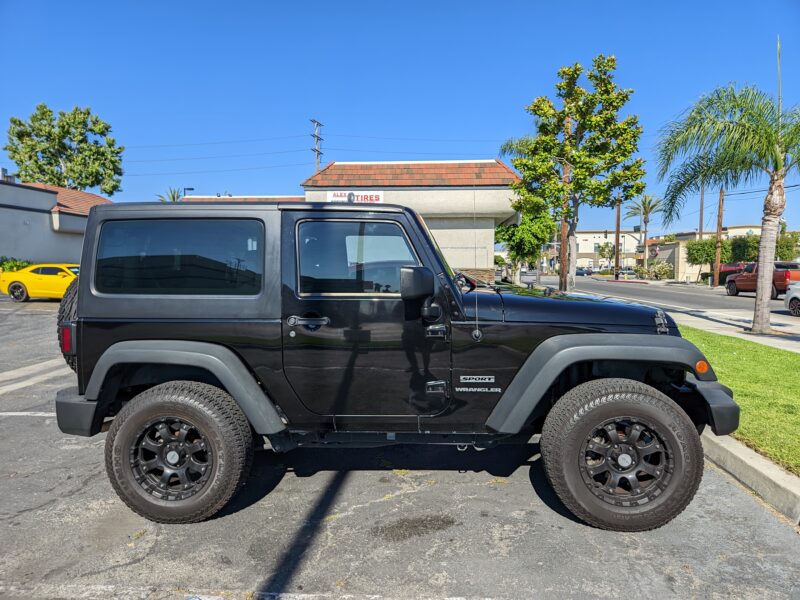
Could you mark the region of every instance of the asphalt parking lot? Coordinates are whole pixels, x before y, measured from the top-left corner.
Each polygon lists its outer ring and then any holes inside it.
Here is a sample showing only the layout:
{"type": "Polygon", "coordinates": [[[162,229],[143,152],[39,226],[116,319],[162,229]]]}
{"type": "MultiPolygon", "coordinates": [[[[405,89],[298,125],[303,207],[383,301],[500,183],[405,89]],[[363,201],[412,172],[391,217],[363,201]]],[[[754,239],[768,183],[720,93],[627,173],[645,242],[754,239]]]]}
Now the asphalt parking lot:
{"type": "Polygon", "coordinates": [[[0,299],[0,585],[1,598],[186,598],[191,596],[233,598],[544,598],[693,597],[800,598],[800,536],[797,528],[775,514],[720,470],[708,464],[698,495],[687,511],[666,527],[649,533],[623,534],[595,530],[572,519],[554,497],[544,479],[536,445],[464,452],[448,447],[400,447],[373,450],[297,451],[283,456],[260,451],[248,487],[222,515],[202,524],[170,526],[152,524],[129,511],[113,492],[103,469],[104,435],[85,439],[62,435],[56,427],[53,401],[56,390],[73,384],[74,377],[61,361],[55,343],[56,302],[13,303],[0,299]]]}

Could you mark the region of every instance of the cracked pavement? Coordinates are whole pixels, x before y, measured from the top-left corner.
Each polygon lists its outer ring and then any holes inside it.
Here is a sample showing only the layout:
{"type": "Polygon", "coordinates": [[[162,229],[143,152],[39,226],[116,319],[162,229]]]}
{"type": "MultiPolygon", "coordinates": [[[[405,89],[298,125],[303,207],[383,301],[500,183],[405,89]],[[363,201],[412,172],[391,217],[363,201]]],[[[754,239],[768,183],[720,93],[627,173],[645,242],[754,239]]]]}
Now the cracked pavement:
{"type": "MultiPolygon", "coordinates": [[[[685,513],[660,530],[636,534],[609,533],[577,523],[557,502],[544,479],[536,444],[461,452],[451,447],[399,447],[351,450],[298,450],[283,456],[259,451],[248,486],[217,519],[194,525],[156,525],[129,511],[112,491],[103,466],[104,434],[91,438],[67,437],[58,431],[53,413],[55,391],[74,382],[50,363],[52,377],[2,393],[16,379],[0,380],[0,413],[31,413],[37,416],[0,416],[0,597],[5,598],[286,598],[615,598],[634,590],[650,597],[689,597],[800,598],[800,536],[796,527],[781,518],[720,470],[708,464],[699,493],[685,513]]],[[[54,301],[14,305],[4,299],[0,303],[0,374],[56,358],[54,301]]]]}

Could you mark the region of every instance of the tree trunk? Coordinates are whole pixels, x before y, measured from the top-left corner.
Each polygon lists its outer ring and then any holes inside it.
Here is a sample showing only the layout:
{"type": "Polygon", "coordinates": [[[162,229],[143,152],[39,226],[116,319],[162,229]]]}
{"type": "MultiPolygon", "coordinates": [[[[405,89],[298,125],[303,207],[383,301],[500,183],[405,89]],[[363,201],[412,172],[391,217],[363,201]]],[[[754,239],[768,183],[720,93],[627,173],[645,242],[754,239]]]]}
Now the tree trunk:
{"type": "Polygon", "coordinates": [[[512,268],[512,274],[511,278],[514,285],[520,286],[522,285],[521,278],[521,265],[518,263],[513,263],[512,268]]]}
{"type": "Polygon", "coordinates": [[[643,266],[646,273],[648,265],[648,250],[647,246],[648,232],[648,226],[649,220],[644,220],[643,223],[644,223],[643,236],[644,243],[643,262],[643,266]]]}
{"type": "Polygon", "coordinates": [[[770,333],[770,306],[777,238],[780,225],[780,218],[785,207],[785,198],[784,177],[783,173],[777,173],[771,179],[769,189],[764,202],[761,236],[759,246],[757,284],[754,317],[751,331],[755,333],[764,334],[770,333]]]}
{"type": "Polygon", "coordinates": [[[621,205],[621,199],[619,193],[618,195],[616,205],[616,224],[615,233],[614,256],[614,279],[619,280],[620,262],[620,227],[621,205]]]}
{"type": "Polygon", "coordinates": [[[567,284],[567,291],[573,291],[575,284],[575,280],[577,265],[577,240],[576,235],[578,220],[578,214],[579,204],[577,198],[572,199],[573,209],[569,224],[568,233],[568,246],[569,252],[568,261],[567,284]]]}
{"type": "Polygon", "coordinates": [[[713,268],[712,279],[713,288],[719,285],[719,280],[721,257],[721,238],[723,222],[724,194],[724,188],[721,187],[719,193],[719,199],[717,215],[717,223],[715,249],[715,256],[713,268]]]}
{"type": "Polygon", "coordinates": [[[568,271],[568,224],[566,214],[566,200],[563,209],[565,211],[561,221],[560,241],[559,252],[559,291],[566,291],[568,279],[567,275],[568,271]]]}

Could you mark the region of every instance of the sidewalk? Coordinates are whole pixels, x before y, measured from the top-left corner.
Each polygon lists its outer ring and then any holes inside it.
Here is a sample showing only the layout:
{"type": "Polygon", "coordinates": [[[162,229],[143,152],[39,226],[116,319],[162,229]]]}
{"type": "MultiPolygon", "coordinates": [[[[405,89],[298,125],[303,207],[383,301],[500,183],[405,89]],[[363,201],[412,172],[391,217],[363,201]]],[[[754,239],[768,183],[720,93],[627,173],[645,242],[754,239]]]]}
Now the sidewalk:
{"type": "Polygon", "coordinates": [[[771,325],[776,334],[770,335],[758,335],[747,333],[744,329],[751,326],[753,313],[752,309],[734,309],[692,310],[666,309],[679,325],[684,325],[711,332],[736,337],[764,345],[795,352],[800,353],[800,319],[791,316],[771,313],[771,325]]]}

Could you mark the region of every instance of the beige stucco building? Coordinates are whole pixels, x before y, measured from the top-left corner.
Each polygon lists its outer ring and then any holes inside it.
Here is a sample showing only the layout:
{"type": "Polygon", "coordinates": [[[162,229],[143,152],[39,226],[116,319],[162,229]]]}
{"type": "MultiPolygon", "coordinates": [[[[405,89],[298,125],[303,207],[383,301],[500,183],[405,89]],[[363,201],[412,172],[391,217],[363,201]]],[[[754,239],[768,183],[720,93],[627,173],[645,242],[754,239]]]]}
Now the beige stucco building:
{"type": "Polygon", "coordinates": [[[305,199],[310,202],[346,201],[351,202],[381,202],[408,206],[422,215],[450,265],[459,269],[493,272],[495,226],[515,217],[515,211],[510,207],[514,194],[509,186],[519,178],[508,166],[498,160],[386,162],[333,162],[302,183],[305,190],[305,199]]]}
{"type": "MultiPolygon", "coordinates": [[[[615,229],[605,230],[588,230],[576,232],[577,256],[577,267],[589,267],[595,269],[607,268],[614,264],[614,259],[601,258],[599,252],[600,247],[607,243],[614,245],[615,239],[615,229]]],[[[641,259],[641,252],[637,252],[637,247],[640,251],[643,240],[641,233],[630,230],[620,230],[620,267],[635,266],[637,257],[641,259]]]]}

